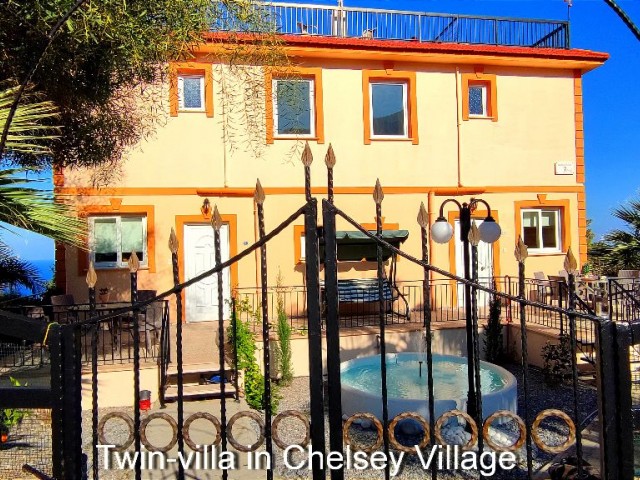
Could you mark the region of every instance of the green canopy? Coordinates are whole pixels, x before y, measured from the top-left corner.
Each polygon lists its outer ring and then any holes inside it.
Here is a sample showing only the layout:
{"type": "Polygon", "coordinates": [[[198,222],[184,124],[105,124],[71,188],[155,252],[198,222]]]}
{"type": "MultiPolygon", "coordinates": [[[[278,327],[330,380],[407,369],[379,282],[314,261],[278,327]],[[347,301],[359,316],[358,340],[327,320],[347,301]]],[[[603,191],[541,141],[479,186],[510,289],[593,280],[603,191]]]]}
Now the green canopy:
{"type": "MultiPolygon", "coordinates": [[[[336,231],[337,255],[339,261],[359,261],[363,260],[370,261],[377,261],[377,242],[360,231],[336,231]]],[[[408,230],[382,230],[382,239],[393,246],[397,248],[408,238],[409,234],[408,230]]],[[[325,251],[324,238],[320,238],[320,259],[323,264],[325,260],[325,251]]],[[[383,247],[383,260],[388,260],[391,256],[391,251],[383,247]]],[[[369,233],[376,234],[375,230],[369,233]]]]}

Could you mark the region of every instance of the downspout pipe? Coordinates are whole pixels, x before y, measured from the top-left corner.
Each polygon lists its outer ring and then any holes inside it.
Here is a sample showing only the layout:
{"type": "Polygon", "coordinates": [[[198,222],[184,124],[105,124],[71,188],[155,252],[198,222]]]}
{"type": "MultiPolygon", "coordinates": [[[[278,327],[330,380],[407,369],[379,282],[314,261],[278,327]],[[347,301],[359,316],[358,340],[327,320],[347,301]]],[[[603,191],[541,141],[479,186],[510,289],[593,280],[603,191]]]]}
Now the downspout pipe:
{"type": "Polygon", "coordinates": [[[462,151],[461,142],[461,106],[460,97],[461,99],[460,90],[460,74],[459,67],[456,67],[455,75],[456,93],[456,115],[457,137],[457,186],[462,187],[463,185],[461,179],[461,149],[462,151]]]}

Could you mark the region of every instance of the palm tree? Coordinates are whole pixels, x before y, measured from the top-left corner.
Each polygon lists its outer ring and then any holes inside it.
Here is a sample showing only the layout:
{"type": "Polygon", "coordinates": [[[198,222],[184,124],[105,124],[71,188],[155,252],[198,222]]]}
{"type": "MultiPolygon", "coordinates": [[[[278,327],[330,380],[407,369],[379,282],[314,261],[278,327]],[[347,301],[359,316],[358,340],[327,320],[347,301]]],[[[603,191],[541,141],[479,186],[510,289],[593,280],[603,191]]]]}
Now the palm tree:
{"type": "Polygon", "coordinates": [[[613,212],[613,216],[624,222],[626,228],[612,230],[604,236],[602,241],[594,243],[589,251],[589,255],[604,274],[615,275],[619,270],[628,269],[640,269],[640,199],[630,201],[625,205],[616,208],[613,212]]]}
{"type": "MultiPolygon", "coordinates": [[[[42,281],[33,265],[18,258],[12,250],[1,240],[2,233],[14,233],[6,224],[29,230],[68,244],[79,245],[85,225],[76,217],[72,208],[68,205],[55,200],[52,192],[35,188],[37,180],[27,178],[28,171],[22,168],[0,167],[0,289],[22,285],[34,291],[42,287],[42,281]]],[[[55,118],[57,112],[55,106],[49,102],[38,102],[26,97],[24,102],[19,105],[9,127],[6,146],[6,155],[0,160],[9,165],[16,155],[44,156],[49,154],[47,142],[56,139],[58,128],[45,124],[55,118]]],[[[0,90],[0,125],[5,125],[8,120],[10,107],[18,87],[0,90]]]]}

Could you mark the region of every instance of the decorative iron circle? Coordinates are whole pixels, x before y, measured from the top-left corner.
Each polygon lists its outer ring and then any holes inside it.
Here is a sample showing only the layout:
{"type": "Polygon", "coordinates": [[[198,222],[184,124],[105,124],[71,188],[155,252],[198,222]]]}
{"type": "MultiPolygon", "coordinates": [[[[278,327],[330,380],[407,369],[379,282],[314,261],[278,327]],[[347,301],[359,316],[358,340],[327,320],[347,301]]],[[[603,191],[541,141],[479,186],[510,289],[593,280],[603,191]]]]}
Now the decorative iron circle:
{"type": "Polygon", "coordinates": [[[421,441],[417,446],[421,449],[425,448],[429,442],[430,432],[429,425],[423,417],[417,413],[413,412],[404,412],[393,418],[388,427],[389,436],[389,440],[392,447],[403,452],[412,453],[416,453],[414,448],[400,444],[397,440],[395,434],[395,428],[399,422],[408,419],[416,420],[422,427],[424,431],[424,435],[421,441]]]}
{"type": "Polygon", "coordinates": [[[369,413],[357,412],[348,418],[343,428],[343,440],[346,445],[352,446],[355,450],[362,451],[366,453],[370,453],[379,448],[383,441],[383,427],[380,421],[373,415],[369,413]],[[351,426],[356,419],[362,419],[369,420],[376,427],[377,433],[376,442],[369,446],[363,446],[352,441],[350,437],[349,430],[351,426]]]}
{"type": "Polygon", "coordinates": [[[142,443],[148,451],[153,452],[157,451],[159,452],[166,453],[172,449],[177,442],[178,434],[178,426],[175,420],[168,414],[161,412],[157,412],[149,415],[142,420],[140,426],[140,439],[142,443]],[[146,429],[149,423],[155,419],[163,419],[169,424],[172,430],[172,437],[168,444],[162,447],[158,447],[152,444],[147,438],[146,433],[146,429]]]}
{"type": "Polygon", "coordinates": [[[543,451],[556,454],[564,452],[568,447],[572,445],[575,440],[576,432],[575,425],[572,419],[565,413],[556,409],[547,409],[539,413],[535,419],[532,426],[532,437],[536,445],[543,451]],[[550,417],[557,417],[563,420],[567,425],[569,429],[569,434],[566,441],[562,444],[555,446],[546,445],[539,435],[538,430],[542,421],[550,417]]]}
{"type": "Polygon", "coordinates": [[[212,445],[218,445],[221,440],[221,423],[216,417],[209,413],[205,412],[197,412],[192,415],[184,422],[183,429],[183,438],[186,444],[193,450],[197,452],[204,452],[204,445],[199,447],[192,440],[190,436],[190,426],[195,420],[204,419],[212,423],[216,430],[216,436],[212,445]]]}
{"type": "Polygon", "coordinates": [[[522,419],[519,416],[512,412],[507,410],[498,410],[492,414],[485,420],[483,428],[483,436],[487,445],[495,451],[498,452],[504,452],[515,451],[521,448],[526,439],[526,426],[522,419]],[[507,417],[513,419],[518,426],[519,432],[519,436],[515,443],[509,446],[503,446],[496,443],[492,440],[489,434],[489,429],[492,423],[497,419],[503,417],[507,417]]]}
{"type": "Polygon", "coordinates": [[[305,436],[302,442],[296,445],[304,448],[309,444],[310,438],[310,423],[308,417],[299,411],[293,410],[287,410],[278,414],[275,418],[272,424],[272,438],[276,445],[283,450],[290,446],[282,441],[279,437],[278,428],[281,421],[288,417],[293,417],[299,419],[303,424],[305,428],[305,436]]]}
{"type": "Polygon", "coordinates": [[[114,418],[118,418],[122,420],[127,424],[129,431],[129,435],[126,441],[119,445],[114,445],[113,451],[119,452],[123,452],[134,442],[134,421],[128,414],[121,412],[110,412],[103,416],[98,423],[98,437],[101,445],[112,445],[106,439],[104,432],[104,427],[108,421],[114,418]]]}
{"type": "Polygon", "coordinates": [[[242,411],[233,415],[229,421],[227,427],[227,438],[233,447],[242,452],[251,452],[257,450],[262,444],[264,440],[265,426],[261,416],[255,412],[251,411],[242,411]],[[255,421],[259,427],[259,433],[257,441],[250,445],[244,445],[238,442],[233,435],[233,426],[237,421],[244,417],[250,418],[255,421]]]}
{"type": "Polygon", "coordinates": [[[453,417],[463,417],[467,422],[471,429],[471,437],[469,441],[461,447],[465,450],[471,449],[477,440],[478,434],[478,428],[472,417],[463,411],[454,409],[443,414],[439,417],[434,427],[434,434],[439,445],[448,445],[441,434],[441,430],[446,420],[453,417]]]}

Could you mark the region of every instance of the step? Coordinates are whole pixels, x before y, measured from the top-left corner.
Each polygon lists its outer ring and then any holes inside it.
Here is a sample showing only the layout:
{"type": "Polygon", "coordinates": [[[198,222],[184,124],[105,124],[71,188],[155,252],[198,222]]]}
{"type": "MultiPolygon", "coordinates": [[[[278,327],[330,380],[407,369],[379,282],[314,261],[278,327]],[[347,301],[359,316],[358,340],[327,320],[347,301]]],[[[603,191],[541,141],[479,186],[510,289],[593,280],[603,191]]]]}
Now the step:
{"type": "MultiPolygon", "coordinates": [[[[203,363],[196,363],[183,365],[183,374],[188,375],[188,374],[209,373],[207,372],[215,373],[220,371],[220,366],[218,362],[207,362],[203,363]]],[[[167,375],[169,376],[173,376],[178,374],[178,368],[177,364],[172,364],[168,366],[167,375]]],[[[227,370],[229,370],[229,365],[227,365],[227,370]]]]}
{"type": "MultiPolygon", "coordinates": [[[[206,397],[221,397],[221,384],[188,384],[183,386],[183,398],[206,397]]],[[[165,400],[174,400],[178,398],[178,392],[177,385],[168,385],[164,395],[165,400]]],[[[235,389],[231,383],[227,383],[225,386],[225,396],[232,396],[236,393],[235,389]]]]}

